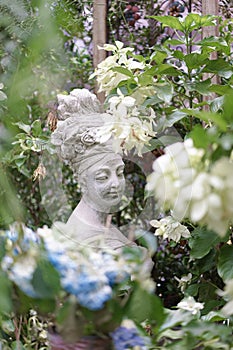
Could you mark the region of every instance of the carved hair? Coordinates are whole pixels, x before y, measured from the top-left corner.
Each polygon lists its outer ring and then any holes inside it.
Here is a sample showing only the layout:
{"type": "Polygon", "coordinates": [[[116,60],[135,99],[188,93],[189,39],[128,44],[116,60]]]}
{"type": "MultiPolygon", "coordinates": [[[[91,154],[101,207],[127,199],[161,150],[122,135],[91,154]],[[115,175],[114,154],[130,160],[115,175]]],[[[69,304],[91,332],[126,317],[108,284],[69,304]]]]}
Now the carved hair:
{"type": "Polygon", "coordinates": [[[59,156],[65,163],[69,164],[75,175],[79,175],[80,174],[92,165],[95,164],[106,157],[106,155],[114,153],[112,146],[112,140],[109,140],[106,144],[101,144],[97,141],[96,132],[99,127],[103,126],[104,122],[109,119],[109,115],[106,113],[102,113],[100,104],[96,96],[88,91],[87,89],[75,89],[68,95],[59,94],[57,97],[58,101],[58,106],[57,110],[58,116],[58,120],[57,129],[51,134],[51,142],[56,146],[59,156]]]}

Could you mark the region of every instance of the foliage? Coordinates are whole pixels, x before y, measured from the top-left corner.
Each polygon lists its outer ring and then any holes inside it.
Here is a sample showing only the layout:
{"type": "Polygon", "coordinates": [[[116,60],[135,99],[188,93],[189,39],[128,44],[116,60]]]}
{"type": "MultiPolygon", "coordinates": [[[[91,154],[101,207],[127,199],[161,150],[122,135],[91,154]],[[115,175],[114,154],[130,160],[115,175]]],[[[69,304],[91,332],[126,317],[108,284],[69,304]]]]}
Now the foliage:
{"type": "MultiPolygon", "coordinates": [[[[17,209],[12,206],[12,210],[7,210],[8,214],[1,212],[1,227],[5,227],[12,221],[22,219],[34,228],[46,224],[51,225],[51,220],[42,203],[48,201],[48,197],[42,199],[39,186],[39,179],[44,171],[40,159],[51,150],[46,147],[49,134],[46,118],[48,111],[53,107],[55,95],[60,91],[74,87],[82,87],[87,81],[87,87],[92,87],[88,82],[88,77],[92,70],[91,53],[85,49],[77,50],[78,45],[77,40],[89,39],[84,24],[89,15],[87,9],[89,2],[71,1],[59,1],[55,3],[40,0],[31,2],[19,0],[8,3],[4,1],[0,2],[1,12],[1,41],[0,60],[1,66],[0,75],[5,87],[1,91],[1,146],[4,138],[1,166],[15,187],[20,201],[24,203],[25,211],[19,216],[17,209]],[[85,16],[81,16],[84,12],[86,8],[85,16]],[[35,176],[33,181],[33,174],[40,176],[35,176]]],[[[67,174],[71,174],[64,168],[68,198],[72,197],[74,185],[67,174]]],[[[1,201],[5,200],[1,190],[1,201]]]]}
{"type": "MultiPolygon", "coordinates": [[[[178,307],[185,306],[190,311],[201,305],[200,311],[192,313],[199,316],[199,321],[193,317],[181,324],[178,320],[178,329],[171,327],[159,343],[155,330],[156,349],[179,348],[201,349],[222,348],[230,349],[232,344],[229,336],[232,325],[231,312],[232,300],[232,271],[231,267],[232,253],[232,176],[232,111],[231,104],[232,98],[231,87],[232,77],[231,46],[232,40],[223,29],[220,29],[220,36],[201,39],[201,27],[214,25],[220,20],[220,28],[231,26],[231,21],[224,21],[214,16],[201,16],[197,14],[189,14],[184,19],[170,16],[154,16],[154,18],[175,31],[175,36],[159,46],[155,45],[153,53],[147,56],[137,55],[129,48],[125,48],[117,41],[115,46],[107,44],[104,48],[112,51],[112,55],[99,65],[94,74],[100,84],[100,88],[107,93],[106,107],[111,106],[112,101],[119,99],[127,110],[122,119],[125,125],[132,114],[128,102],[130,97],[135,99],[135,105],[153,108],[155,112],[154,123],[155,138],[151,133],[151,147],[158,145],[163,148],[163,154],[156,159],[153,165],[153,172],[147,179],[147,192],[155,196],[161,211],[161,221],[153,220],[151,224],[157,228],[154,234],[163,236],[170,260],[173,252],[180,251],[178,274],[172,273],[181,289],[173,301],[178,307]],[[227,319],[230,327],[216,324],[211,325],[207,322],[223,321],[227,319]],[[177,220],[182,222],[189,227],[190,237],[182,228],[177,220]],[[174,133],[175,128],[179,133],[179,137],[172,138],[169,133],[174,133]],[[117,56],[121,51],[120,57],[127,56],[121,61],[117,61],[117,56]],[[177,49],[177,45],[183,48],[183,52],[177,49]],[[105,87],[105,80],[108,76],[108,83],[105,87]],[[111,68],[111,62],[117,62],[111,68]],[[215,333],[222,334],[215,338],[215,333]],[[186,275],[178,275],[185,271],[186,275]],[[178,242],[183,234],[182,241],[178,242]]],[[[158,274],[158,287],[162,282],[170,287],[173,292],[176,287],[158,274]]],[[[131,142],[135,147],[137,142],[134,131],[135,125],[131,125],[131,142]]],[[[128,135],[120,146],[127,149],[128,135]]],[[[156,254],[157,259],[163,256],[159,250],[156,254]]],[[[160,296],[171,296],[168,290],[160,296]]],[[[142,153],[151,149],[147,144],[142,153]]],[[[138,118],[144,117],[138,113],[138,118]]]]}

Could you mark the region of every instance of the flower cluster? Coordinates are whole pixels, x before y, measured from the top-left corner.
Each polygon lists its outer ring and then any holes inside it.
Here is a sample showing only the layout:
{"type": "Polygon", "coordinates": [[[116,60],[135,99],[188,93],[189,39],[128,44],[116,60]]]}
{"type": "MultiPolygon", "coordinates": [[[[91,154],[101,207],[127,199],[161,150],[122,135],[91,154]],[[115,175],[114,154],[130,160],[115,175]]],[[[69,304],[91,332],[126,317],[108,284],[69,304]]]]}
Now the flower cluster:
{"type": "Polygon", "coordinates": [[[29,228],[22,224],[17,223],[12,225],[8,231],[1,231],[0,234],[4,242],[6,253],[3,258],[1,262],[1,267],[8,275],[9,279],[15,283],[23,292],[32,297],[36,297],[37,294],[32,285],[31,281],[35,270],[37,265],[37,261],[39,254],[38,249],[39,239],[38,235],[29,228]]]}
{"type": "Polygon", "coordinates": [[[114,346],[115,350],[125,350],[130,349],[134,347],[137,347],[137,349],[142,349],[142,346],[145,350],[145,342],[143,338],[139,335],[137,330],[134,326],[134,328],[123,327],[125,326],[120,326],[112,333],[111,334],[112,340],[113,338],[114,346]]]}
{"type": "Polygon", "coordinates": [[[140,110],[136,103],[136,99],[130,96],[124,96],[118,88],[117,90],[117,95],[110,98],[109,101],[109,110],[107,111],[110,115],[109,121],[97,131],[97,136],[100,143],[104,143],[113,136],[114,137],[113,146],[116,152],[120,152],[123,149],[128,151],[134,148],[136,149],[138,154],[141,155],[143,147],[148,143],[155,134],[153,127],[154,112],[152,109],[146,110],[140,110]]]}
{"type": "Polygon", "coordinates": [[[123,48],[123,43],[119,41],[115,41],[115,45],[110,44],[106,44],[102,47],[99,47],[99,49],[103,49],[109,52],[111,51],[113,54],[98,64],[97,68],[94,73],[90,77],[90,79],[96,77],[99,87],[99,92],[103,91],[109,94],[113,89],[117,87],[120,82],[128,79],[130,77],[120,71],[116,69],[119,68],[126,69],[132,72],[132,78],[137,71],[145,68],[145,63],[137,61],[131,57],[132,58],[128,58],[128,53],[134,51],[134,49],[129,47],[123,48]]]}
{"type": "Polygon", "coordinates": [[[153,227],[157,228],[155,232],[156,237],[157,236],[161,235],[165,239],[167,238],[169,241],[172,240],[176,242],[179,242],[181,238],[182,237],[186,239],[190,237],[190,233],[186,226],[185,226],[181,224],[172,217],[170,216],[166,216],[168,217],[165,217],[160,220],[152,220],[150,223],[153,227]]]}
{"type": "Polygon", "coordinates": [[[43,239],[47,253],[50,262],[59,273],[61,284],[65,291],[75,296],[79,304],[91,310],[97,310],[102,309],[106,301],[108,301],[113,295],[113,288],[115,284],[119,284],[124,281],[129,277],[127,266],[118,262],[110,252],[96,252],[90,249],[73,252],[59,240],[55,238],[54,233],[50,228],[38,229],[40,235],[43,239]]]}
{"type": "Polygon", "coordinates": [[[185,217],[190,218],[192,222],[207,226],[210,229],[216,231],[219,235],[224,236],[233,216],[233,185],[232,181],[233,167],[233,163],[227,157],[222,157],[210,166],[209,162],[203,160],[204,150],[195,148],[191,139],[187,139],[186,141],[173,144],[165,148],[165,154],[158,158],[153,165],[153,173],[148,177],[147,190],[152,191],[162,207],[165,209],[171,209],[174,217],[181,221],[185,217]]]}
{"type": "Polygon", "coordinates": [[[113,136],[114,139],[113,146],[116,152],[120,152],[122,149],[128,151],[134,148],[140,156],[144,146],[148,144],[151,139],[155,134],[153,127],[153,121],[155,117],[153,109],[145,109],[142,105],[146,98],[155,94],[154,88],[142,85],[139,78],[145,67],[149,68],[150,64],[130,57],[129,53],[133,56],[133,49],[128,47],[123,49],[123,42],[116,41],[115,45],[109,44],[105,44],[102,49],[113,53],[100,63],[91,78],[96,77],[99,87],[99,91],[106,92],[109,118],[103,127],[99,128],[97,135],[99,138],[100,143],[104,143],[113,136]],[[122,92],[119,87],[119,82],[130,80],[137,88],[132,92],[122,92]],[[110,95],[114,92],[114,96],[110,95]]]}

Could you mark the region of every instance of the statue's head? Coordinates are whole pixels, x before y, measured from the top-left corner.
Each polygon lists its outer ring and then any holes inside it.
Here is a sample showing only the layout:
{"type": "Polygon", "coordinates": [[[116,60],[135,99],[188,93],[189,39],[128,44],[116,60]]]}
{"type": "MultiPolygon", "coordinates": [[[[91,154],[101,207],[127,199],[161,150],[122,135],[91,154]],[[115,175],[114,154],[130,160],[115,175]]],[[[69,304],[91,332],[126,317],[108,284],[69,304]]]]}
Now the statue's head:
{"type": "Polygon", "coordinates": [[[70,166],[73,171],[75,177],[79,183],[82,191],[83,198],[88,205],[99,211],[108,212],[113,210],[120,202],[125,189],[124,168],[124,164],[121,156],[113,151],[111,138],[105,143],[99,143],[96,131],[100,127],[109,119],[109,114],[101,112],[101,108],[96,96],[85,89],[75,89],[68,95],[58,95],[58,123],[57,128],[52,134],[51,141],[57,148],[58,153],[62,160],[70,166]]]}

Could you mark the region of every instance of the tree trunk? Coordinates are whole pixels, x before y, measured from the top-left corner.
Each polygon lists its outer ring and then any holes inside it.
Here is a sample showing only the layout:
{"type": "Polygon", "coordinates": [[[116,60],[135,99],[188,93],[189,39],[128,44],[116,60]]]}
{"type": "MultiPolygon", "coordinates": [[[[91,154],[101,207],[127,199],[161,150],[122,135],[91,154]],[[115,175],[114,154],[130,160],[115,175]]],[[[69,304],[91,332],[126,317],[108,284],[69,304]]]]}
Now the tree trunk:
{"type": "MultiPolygon", "coordinates": [[[[202,15],[214,15],[218,16],[219,14],[219,0],[202,0],[202,15]]],[[[211,36],[218,36],[219,34],[218,24],[214,26],[203,27],[202,32],[202,36],[203,38],[211,36]]],[[[215,51],[216,52],[212,52],[210,57],[212,60],[217,59],[217,52],[215,51]]],[[[215,76],[211,79],[213,84],[218,84],[218,78],[219,77],[215,76]]],[[[210,96],[204,96],[204,101],[212,100],[214,96],[212,95],[210,96]]],[[[209,73],[204,75],[204,80],[208,79],[210,77],[209,73]]],[[[209,106],[207,105],[203,107],[205,110],[209,110],[209,106]]]]}
{"type": "MultiPolygon", "coordinates": [[[[98,64],[106,58],[106,51],[104,50],[100,50],[99,51],[98,46],[102,46],[106,43],[107,37],[107,27],[106,23],[107,11],[107,0],[94,0],[93,3],[93,64],[94,68],[96,68],[98,64]]],[[[98,93],[97,90],[97,85],[96,88],[96,93],[99,100],[103,103],[105,98],[103,93],[98,93]]]]}

